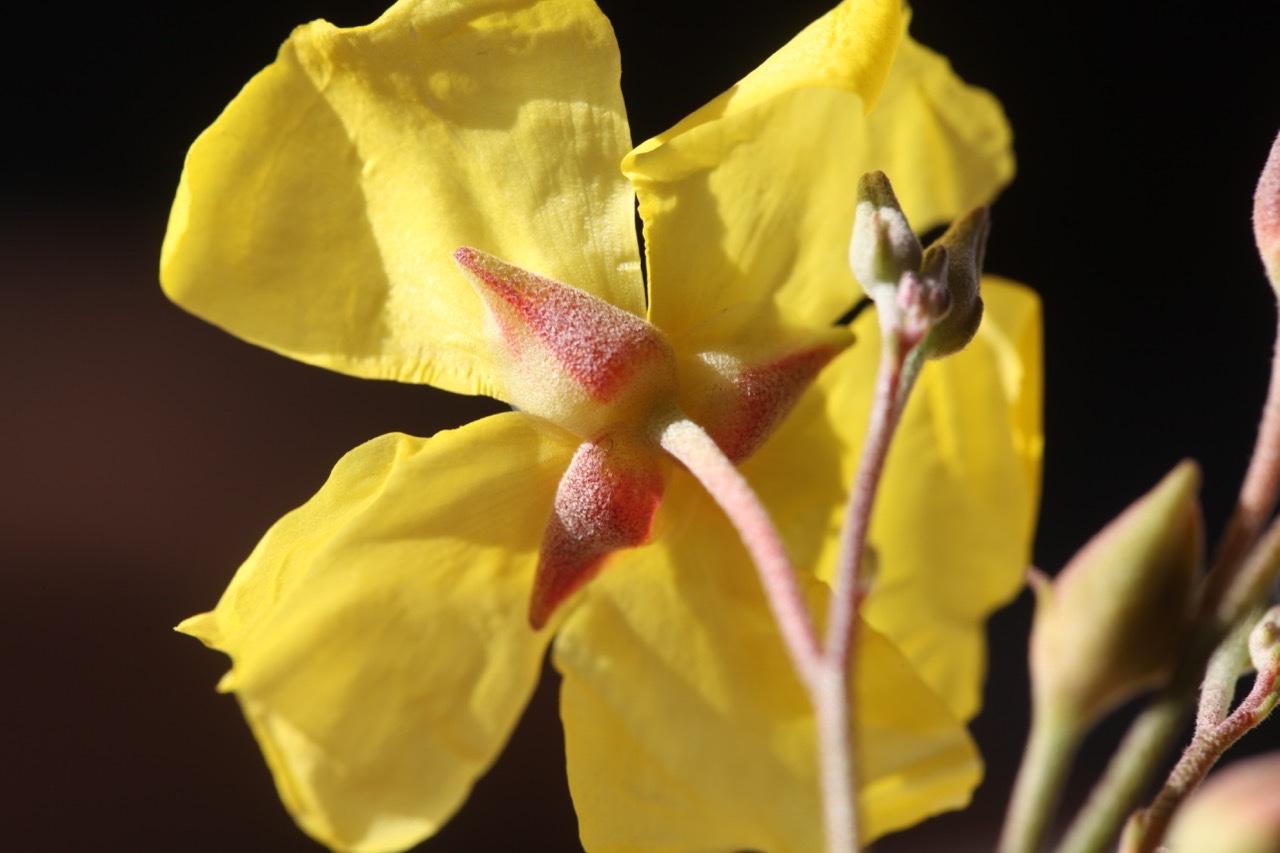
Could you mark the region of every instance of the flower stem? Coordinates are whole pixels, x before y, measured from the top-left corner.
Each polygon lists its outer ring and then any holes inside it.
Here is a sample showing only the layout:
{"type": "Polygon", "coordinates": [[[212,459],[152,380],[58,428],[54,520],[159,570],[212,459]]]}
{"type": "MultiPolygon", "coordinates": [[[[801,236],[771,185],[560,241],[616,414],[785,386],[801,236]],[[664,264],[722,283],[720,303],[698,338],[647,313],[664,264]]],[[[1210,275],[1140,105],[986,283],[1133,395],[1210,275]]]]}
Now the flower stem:
{"type": "Polygon", "coordinates": [[[877,305],[882,337],[881,355],[867,434],[851,491],[840,543],[827,618],[825,642],[822,649],[823,679],[814,696],[823,762],[828,853],[859,850],[855,811],[845,812],[856,804],[857,777],[854,765],[850,708],[853,702],[853,662],[856,649],[858,618],[862,594],[862,568],[873,505],[893,436],[922,363],[917,347],[903,346],[899,312],[891,305],[877,305]]]}
{"type": "Polygon", "coordinates": [[[1267,530],[1234,574],[1230,587],[1226,589],[1214,610],[1204,610],[1204,618],[1218,625],[1230,626],[1238,622],[1254,607],[1263,603],[1269,588],[1280,572],[1280,518],[1267,530]]]}
{"type": "MultiPolygon", "coordinates": [[[[1179,680],[1175,675],[1175,681],[1155,696],[1130,727],[1102,777],[1094,787],[1084,807],[1076,817],[1055,853],[1098,853],[1111,848],[1125,818],[1135,806],[1142,789],[1163,758],[1187,715],[1196,684],[1179,680]]],[[[1205,661],[1209,654],[1205,653],[1190,655],[1205,661]]]]}
{"type": "Polygon", "coordinates": [[[1042,847],[1080,736],[1080,727],[1076,721],[1037,703],[1030,733],[1000,839],[999,853],[1033,853],[1042,847]]]}
{"type": "Polygon", "coordinates": [[[1232,589],[1245,557],[1253,545],[1275,506],[1280,484],[1280,312],[1277,314],[1277,350],[1273,352],[1270,380],[1254,450],[1232,515],[1218,547],[1208,581],[1204,603],[1207,613],[1217,607],[1232,589]]]}
{"type": "Polygon", "coordinates": [[[1280,671],[1270,668],[1259,672],[1251,692],[1227,718],[1207,731],[1199,731],[1175,767],[1150,807],[1134,815],[1131,821],[1136,826],[1137,840],[1132,853],[1154,853],[1165,835],[1174,812],[1196,788],[1220,757],[1246,733],[1267,717],[1276,704],[1276,681],[1280,671]]]}
{"type": "Polygon", "coordinates": [[[814,710],[818,744],[818,755],[827,853],[855,853],[859,848],[848,667],[818,646],[817,632],[780,535],[751,487],[703,429],[685,418],[666,426],[659,439],[664,449],[680,462],[702,483],[736,528],[753,561],[792,662],[814,710]]]}
{"type": "Polygon", "coordinates": [[[814,692],[820,661],[817,633],[797,578],[779,533],[759,499],[737,469],[702,428],[688,419],[679,419],[664,428],[660,437],[661,446],[691,472],[720,506],[737,530],[755,565],[769,604],[799,678],[810,693],[814,692]]]}
{"type": "Polygon", "coordinates": [[[1227,718],[1239,677],[1249,669],[1248,636],[1262,614],[1259,607],[1248,620],[1241,620],[1230,634],[1213,653],[1209,661],[1200,689],[1200,695],[1196,713],[1195,736],[1211,730],[1227,718]]]}
{"type": "Polygon", "coordinates": [[[881,354],[868,431],[850,495],[841,536],[831,599],[827,621],[824,653],[848,666],[853,658],[863,562],[872,508],[893,435],[922,362],[911,355],[916,351],[903,352],[896,330],[896,312],[879,310],[882,337],[881,354]]]}
{"type": "Polygon", "coordinates": [[[847,668],[833,666],[831,659],[825,659],[822,673],[811,696],[815,711],[823,803],[824,822],[827,853],[854,853],[860,849],[857,804],[857,786],[852,733],[851,703],[847,668]]]}

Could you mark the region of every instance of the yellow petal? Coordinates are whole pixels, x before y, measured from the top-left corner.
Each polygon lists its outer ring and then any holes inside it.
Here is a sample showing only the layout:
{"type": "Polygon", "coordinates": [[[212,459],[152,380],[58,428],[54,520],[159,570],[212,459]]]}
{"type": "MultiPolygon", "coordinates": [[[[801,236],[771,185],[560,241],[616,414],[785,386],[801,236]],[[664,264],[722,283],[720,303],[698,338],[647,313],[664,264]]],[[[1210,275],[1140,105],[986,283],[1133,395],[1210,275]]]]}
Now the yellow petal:
{"type": "MultiPolygon", "coordinates": [[[[987,615],[1017,594],[1027,566],[1039,492],[1041,371],[1039,302],[1030,291],[987,277],[982,285],[986,312],[978,334],[964,351],[925,367],[893,442],[874,510],[869,537],[879,569],[863,616],[905,653],[919,673],[947,701],[956,717],[968,720],[978,711],[985,665],[984,625],[987,615]]],[[[832,413],[854,447],[863,443],[879,349],[875,312],[867,310],[854,325],[859,340],[853,351],[835,362],[819,381],[831,389],[832,413]]],[[[846,453],[845,476],[851,478],[856,460],[846,453]]]]}
{"type": "MultiPolygon", "coordinates": [[[[674,518],[670,531],[653,546],[619,554],[614,565],[586,589],[584,604],[570,615],[555,644],[554,661],[564,675],[562,701],[570,782],[585,847],[598,853],[765,850],[775,853],[810,853],[823,847],[812,712],[787,660],[754,573],[726,521],[686,474],[674,479],[661,512],[674,518]]],[[[860,647],[858,681],[865,838],[871,838],[965,802],[980,772],[968,734],[888,643],[868,629],[860,647]]],[[[822,604],[823,591],[814,587],[813,602],[822,604]]]]}
{"type": "Polygon", "coordinates": [[[800,34],[738,86],[665,133],[639,146],[623,163],[636,188],[645,225],[650,276],[651,319],[673,336],[735,302],[772,301],[792,322],[828,324],[854,301],[857,288],[846,263],[859,175],[876,169],[888,172],[915,227],[925,229],[989,199],[1012,174],[1009,130],[994,98],[959,81],[944,60],[902,36],[903,20],[897,0],[849,0],[800,34]]]}
{"type": "Polygon", "coordinates": [[[1011,128],[997,99],[985,90],[963,83],[945,58],[907,36],[902,42],[891,72],[867,124],[863,171],[881,170],[891,178],[896,195],[913,228],[920,233],[945,224],[978,205],[989,204],[1014,175],[1011,128]]]}
{"type": "Polygon", "coordinates": [[[464,4],[402,0],[370,26],[341,30],[321,20],[299,28],[282,47],[276,62],[256,76],[193,146],[188,156],[162,250],[161,275],[166,291],[179,305],[241,337],[306,362],[365,377],[429,383],[463,393],[496,393],[482,332],[483,305],[452,262],[454,249],[472,245],[546,277],[573,284],[639,315],[644,309],[631,189],[617,167],[630,142],[620,91],[618,50],[610,25],[590,0],[535,4],[506,0],[464,4]]]}
{"type": "Polygon", "coordinates": [[[388,434],[344,456],[319,494],[274,525],[238,573],[214,611],[188,620],[180,629],[231,655],[233,667],[219,688],[234,690],[272,769],[281,797],[304,830],[334,849],[367,852],[402,850],[436,831],[461,804],[473,783],[503,747],[536,682],[549,633],[530,630],[526,614],[537,550],[558,478],[573,451],[573,443],[548,434],[526,415],[509,412],[427,440],[388,434]]]}

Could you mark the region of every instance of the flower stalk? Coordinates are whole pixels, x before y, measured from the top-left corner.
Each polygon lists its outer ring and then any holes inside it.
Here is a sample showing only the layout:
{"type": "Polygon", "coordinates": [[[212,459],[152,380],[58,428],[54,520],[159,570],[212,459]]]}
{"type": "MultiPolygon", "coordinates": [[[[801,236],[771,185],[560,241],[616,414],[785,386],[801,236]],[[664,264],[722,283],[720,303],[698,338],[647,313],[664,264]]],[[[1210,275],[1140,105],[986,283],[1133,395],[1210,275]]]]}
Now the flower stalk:
{"type": "Polygon", "coordinates": [[[735,466],[701,427],[683,418],[663,428],[659,443],[698,479],[726,513],[750,554],[798,677],[807,692],[815,714],[827,853],[852,853],[860,849],[853,733],[853,671],[863,563],[872,509],[893,436],[925,358],[919,354],[938,311],[919,304],[937,293],[918,286],[899,293],[882,291],[877,302],[882,337],[881,354],[868,431],[847,507],[822,645],[780,535],[759,500],[735,466]]]}
{"type": "Polygon", "coordinates": [[[854,764],[850,707],[853,701],[854,656],[856,652],[858,619],[863,589],[862,571],[872,510],[893,436],[923,360],[910,358],[919,349],[919,335],[907,345],[895,304],[877,305],[882,335],[881,355],[867,435],[850,495],[842,531],[822,653],[824,678],[821,689],[814,694],[823,764],[824,802],[829,852],[858,849],[855,801],[858,780],[854,764]],[[851,795],[834,793],[845,784],[851,795]]]}
{"type": "Polygon", "coordinates": [[[660,434],[660,445],[697,478],[733,524],[751,557],[787,650],[801,682],[812,695],[816,689],[821,656],[815,629],[795,572],[780,535],[758,497],[738,470],[706,432],[691,420],[681,418],[667,425],[660,434]]]}
{"type": "Polygon", "coordinates": [[[1280,698],[1276,683],[1280,676],[1280,608],[1274,608],[1252,631],[1249,643],[1257,673],[1252,689],[1235,711],[1216,724],[1198,725],[1192,742],[1173,769],[1151,805],[1131,816],[1125,835],[1125,844],[1122,853],[1155,853],[1165,836],[1174,813],[1196,789],[1223,754],[1245,734],[1269,716],[1280,698]]]}
{"type": "Polygon", "coordinates": [[[815,627],[794,570],[777,529],[747,481],[705,431],[688,419],[679,419],[661,430],[661,446],[684,465],[703,485],[732,522],[748,550],[796,672],[809,697],[815,714],[827,853],[853,853],[858,850],[857,791],[851,735],[849,667],[828,648],[819,648],[815,627]]]}
{"type": "Polygon", "coordinates": [[[1081,734],[1081,728],[1077,720],[1052,708],[1037,707],[1033,716],[1032,725],[998,847],[999,853],[1033,853],[1041,848],[1047,832],[1081,734]]]}
{"type": "Polygon", "coordinates": [[[848,666],[853,654],[863,562],[872,509],[893,434],[923,361],[910,358],[914,371],[905,370],[914,347],[905,351],[899,338],[896,305],[878,309],[882,336],[881,355],[867,435],[851,491],[841,535],[824,648],[848,666]]]}
{"type": "MultiPolygon", "coordinates": [[[[1275,507],[1277,495],[1280,490],[1280,365],[1275,354],[1255,447],[1231,517],[1216,554],[1213,566],[1209,576],[1204,605],[1206,617],[1228,626],[1241,615],[1239,610],[1248,607],[1240,598],[1252,599],[1252,595],[1240,596],[1241,586],[1252,589],[1257,584],[1249,581],[1237,582],[1251,549],[1275,507]]],[[[1280,317],[1278,317],[1276,339],[1280,343],[1280,317]]]]}

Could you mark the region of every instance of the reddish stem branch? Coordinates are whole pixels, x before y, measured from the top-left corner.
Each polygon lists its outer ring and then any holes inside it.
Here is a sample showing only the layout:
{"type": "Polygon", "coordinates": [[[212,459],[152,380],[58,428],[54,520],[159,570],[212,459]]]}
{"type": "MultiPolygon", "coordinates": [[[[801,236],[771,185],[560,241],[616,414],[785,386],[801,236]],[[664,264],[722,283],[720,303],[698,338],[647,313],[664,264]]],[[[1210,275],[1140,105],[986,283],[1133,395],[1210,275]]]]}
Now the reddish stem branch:
{"type": "Polygon", "coordinates": [[[916,373],[904,373],[903,367],[908,355],[898,343],[895,312],[879,310],[882,339],[881,354],[868,431],[851,491],[841,535],[825,637],[824,654],[848,668],[854,652],[857,619],[861,597],[858,592],[862,582],[862,567],[872,509],[892,438],[916,373]]]}
{"type": "Polygon", "coordinates": [[[802,683],[812,694],[821,663],[816,630],[794,570],[780,535],[767,512],[746,480],[705,431],[692,421],[683,418],[667,426],[660,435],[661,446],[691,472],[720,506],[739,534],[752,559],[786,647],[802,683]]]}
{"type": "Polygon", "coordinates": [[[1280,671],[1269,669],[1258,673],[1252,690],[1235,711],[1214,728],[1197,734],[1173,770],[1151,806],[1134,817],[1139,835],[1132,853],[1155,853],[1164,837],[1173,814],[1186,798],[1194,791],[1221,756],[1245,734],[1267,717],[1276,704],[1276,681],[1280,671]]]}
{"type": "Polygon", "coordinates": [[[836,665],[832,658],[819,649],[816,631],[795,573],[780,537],[765,509],[744,478],[701,427],[688,420],[679,420],[665,428],[660,439],[662,446],[698,478],[735,526],[755,565],[766,596],[798,676],[814,708],[818,742],[818,756],[828,853],[854,853],[859,847],[847,667],[836,665]]]}

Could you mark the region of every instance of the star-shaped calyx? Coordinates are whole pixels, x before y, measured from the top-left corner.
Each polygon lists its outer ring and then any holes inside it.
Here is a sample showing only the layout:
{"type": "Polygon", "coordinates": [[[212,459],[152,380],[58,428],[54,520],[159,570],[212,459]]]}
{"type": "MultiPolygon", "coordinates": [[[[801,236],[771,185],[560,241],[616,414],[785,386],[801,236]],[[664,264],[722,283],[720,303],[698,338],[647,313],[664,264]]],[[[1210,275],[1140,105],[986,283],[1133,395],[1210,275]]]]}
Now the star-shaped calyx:
{"type": "Polygon", "coordinates": [[[778,323],[766,309],[753,306],[731,309],[705,321],[674,345],[658,327],[583,290],[532,273],[475,249],[460,248],[453,257],[486,304],[490,320],[488,334],[505,399],[520,410],[555,424],[583,441],[560,481],[543,539],[529,610],[530,625],[542,629],[557,607],[598,573],[611,552],[643,544],[650,536],[653,518],[661,501],[671,462],[658,439],[667,426],[687,418],[702,427],[735,465],[749,457],[769,437],[821,369],[853,340],[846,328],[794,329],[778,323]]]}

